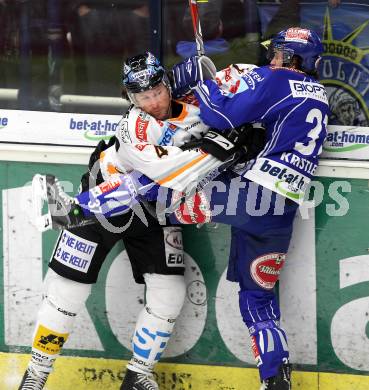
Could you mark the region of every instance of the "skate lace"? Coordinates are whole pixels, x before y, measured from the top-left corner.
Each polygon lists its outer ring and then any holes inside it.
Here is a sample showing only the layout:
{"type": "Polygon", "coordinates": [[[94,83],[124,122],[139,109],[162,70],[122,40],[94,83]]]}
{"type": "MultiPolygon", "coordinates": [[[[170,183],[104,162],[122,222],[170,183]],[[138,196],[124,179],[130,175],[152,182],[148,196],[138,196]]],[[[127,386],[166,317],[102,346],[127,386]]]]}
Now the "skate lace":
{"type": "Polygon", "coordinates": [[[34,368],[28,367],[25,377],[24,376],[23,381],[19,390],[42,390],[44,387],[46,383],[49,373],[41,372],[34,368]]]}
{"type": "Polygon", "coordinates": [[[156,382],[148,376],[144,374],[137,374],[137,379],[136,383],[141,384],[145,389],[146,390],[159,390],[159,388],[156,382]]]}
{"type": "Polygon", "coordinates": [[[57,180],[56,180],[54,184],[57,191],[58,197],[63,203],[64,204],[66,205],[74,203],[74,198],[69,195],[65,192],[63,187],[61,183],[57,180]]]}

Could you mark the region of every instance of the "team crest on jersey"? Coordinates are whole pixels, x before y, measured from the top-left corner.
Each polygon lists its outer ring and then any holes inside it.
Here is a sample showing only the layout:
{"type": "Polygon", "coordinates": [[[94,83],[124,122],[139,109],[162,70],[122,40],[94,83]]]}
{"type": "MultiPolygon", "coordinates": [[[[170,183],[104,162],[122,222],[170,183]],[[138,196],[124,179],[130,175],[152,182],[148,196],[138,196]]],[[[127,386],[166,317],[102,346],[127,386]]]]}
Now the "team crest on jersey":
{"type": "Polygon", "coordinates": [[[279,278],[280,272],[285,262],[286,255],[283,253],[269,253],[253,260],[250,266],[250,272],[252,277],[257,284],[263,288],[268,289],[272,289],[279,278]]]}

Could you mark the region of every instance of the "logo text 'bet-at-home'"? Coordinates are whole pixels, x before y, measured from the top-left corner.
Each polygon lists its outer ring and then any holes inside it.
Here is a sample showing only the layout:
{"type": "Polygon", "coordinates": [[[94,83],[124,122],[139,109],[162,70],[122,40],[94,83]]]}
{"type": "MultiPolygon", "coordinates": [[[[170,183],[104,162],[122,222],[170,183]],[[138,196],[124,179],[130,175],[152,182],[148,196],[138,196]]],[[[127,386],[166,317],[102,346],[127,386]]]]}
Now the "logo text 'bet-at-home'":
{"type": "Polygon", "coordinates": [[[115,133],[118,123],[112,122],[107,119],[103,120],[97,120],[93,121],[85,119],[83,120],[79,120],[72,118],[70,118],[69,128],[72,130],[77,130],[84,131],[84,137],[89,140],[95,141],[96,140],[108,140],[115,133]]]}
{"type": "Polygon", "coordinates": [[[0,117],[0,129],[4,128],[8,125],[8,121],[9,122],[7,117],[0,117]]]}

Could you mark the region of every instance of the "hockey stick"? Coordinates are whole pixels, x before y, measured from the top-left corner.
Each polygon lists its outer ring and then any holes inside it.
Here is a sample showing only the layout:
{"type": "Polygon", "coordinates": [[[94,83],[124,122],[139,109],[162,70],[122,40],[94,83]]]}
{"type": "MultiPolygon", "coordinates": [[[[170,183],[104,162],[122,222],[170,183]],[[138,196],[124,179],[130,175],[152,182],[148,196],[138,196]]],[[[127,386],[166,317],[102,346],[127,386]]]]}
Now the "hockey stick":
{"type": "Polygon", "coordinates": [[[205,55],[205,52],[203,40],[201,26],[198,9],[197,0],[189,0],[189,4],[192,22],[195,37],[197,53],[200,57],[201,56],[205,55]]]}
{"type": "Polygon", "coordinates": [[[43,232],[47,230],[52,229],[52,220],[50,210],[48,209],[46,214],[42,214],[43,204],[47,198],[46,191],[47,193],[45,178],[44,180],[44,175],[37,174],[33,176],[32,185],[32,204],[33,218],[34,224],[39,231],[43,232]]]}

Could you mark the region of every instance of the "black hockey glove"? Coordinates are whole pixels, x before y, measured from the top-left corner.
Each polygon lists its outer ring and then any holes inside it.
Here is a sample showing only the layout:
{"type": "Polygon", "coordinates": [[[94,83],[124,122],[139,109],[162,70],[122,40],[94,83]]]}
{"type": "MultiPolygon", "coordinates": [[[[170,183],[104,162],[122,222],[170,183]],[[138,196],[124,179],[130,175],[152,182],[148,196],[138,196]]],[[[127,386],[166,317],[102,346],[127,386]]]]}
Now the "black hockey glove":
{"type": "Polygon", "coordinates": [[[261,126],[257,128],[250,124],[245,124],[233,129],[226,135],[222,130],[221,134],[217,129],[211,129],[203,138],[189,142],[180,147],[183,150],[187,150],[199,148],[222,161],[226,160],[237,151],[242,152],[242,156],[238,162],[244,162],[256,157],[257,155],[263,148],[265,143],[265,131],[261,126]]]}
{"type": "Polygon", "coordinates": [[[82,175],[81,180],[81,191],[83,192],[89,190],[89,185],[90,177],[92,177],[96,185],[101,184],[104,180],[101,173],[100,169],[98,170],[96,175],[93,175],[92,170],[95,170],[94,166],[96,162],[100,159],[100,156],[102,152],[115,144],[117,140],[115,136],[112,136],[106,144],[104,140],[102,140],[98,143],[95,149],[90,156],[88,167],[89,171],[82,175]]]}
{"type": "Polygon", "coordinates": [[[244,162],[251,160],[257,157],[258,154],[264,149],[266,142],[266,132],[264,127],[260,123],[256,124],[248,125],[246,131],[241,134],[239,141],[245,146],[246,150],[244,157],[244,162]]]}

